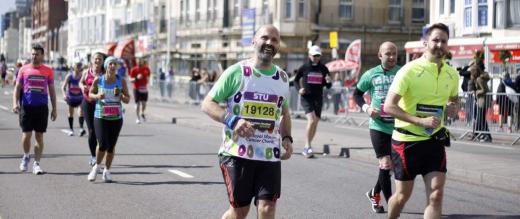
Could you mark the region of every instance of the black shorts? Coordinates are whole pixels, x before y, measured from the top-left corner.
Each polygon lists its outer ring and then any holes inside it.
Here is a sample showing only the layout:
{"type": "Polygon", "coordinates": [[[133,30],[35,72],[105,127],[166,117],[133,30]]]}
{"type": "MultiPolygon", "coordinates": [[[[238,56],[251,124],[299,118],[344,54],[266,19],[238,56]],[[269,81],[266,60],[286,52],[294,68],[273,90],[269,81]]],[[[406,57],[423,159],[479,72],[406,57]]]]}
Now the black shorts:
{"type": "Polygon", "coordinates": [[[40,106],[21,106],[19,117],[19,122],[23,132],[32,132],[32,131],[44,133],[47,130],[49,112],[47,104],[40,106]]]}
{"type": "Polygon", "coordinates": [[[377,158],[382,158],[380,157],[391,155],[391,150],[392,138],[391,134],[387,134],[387,133],[372,129],[370,129],[370,135],[372,144],[377,158]]]}
{"type": "Polygon", "coordinates": [[[280,197],[281,185],[281,166],[280,162],[274,162],[250,160],[231,156],[219,156],[220,167],[225,181],[230,204],[235,208],[244,207],[250,205],[252,199],[255,198],[255,205],[257,205],[258,200],[266,200],[275,201],[280,197]]]}
{"type": "Polygon", "coordinates": [[[135,103],[142,102],[147,102],[148,98],[148,92],[141,92],[136,89],[134,89],[134,95],[135,103]]]}
{"type": "Polygon", "coordinates": [[[69,106],[74,108],[77,107],[81,105],[83,101],[83,99],[79,100],[80,101],[76,100],[72,100],[68,99],[66,101],[69,106]]]}
{"type": "Polygon", "coordinates": [[[1,73],[1,79],[4,80],[5,80],[7,74],[5,73],[1,73]]]}
{"type": "Polygon", "coordinates": [[[435,140],[431,139],[422,141],[408,142],[402,142],[392,139],[392,160],[394,167],[395,179],[401,181],[407,181],[414,180],[416,175],[421,174],[423,176],[431,172],[447,172],[445,147],[435,140]]]}
{"type": "Polygon", "coordinates": [[[109,153],[113,153],[123,124],[123,119],[113,120],[107,120],[98,118],[94,118],[94,129],[98,143],[100,151],[108,151],[109,153]]]}
{"type": "Polygon", "coordinates": [[[301,106],[302,106],[306,114],[313,112],[315,112],[316,116],[319,118],[321,118],[321,113],[323,104],[323,100],[322,96],[314,96],[308,95],[304,95],[300,97],[301,102],[301,106]]]}

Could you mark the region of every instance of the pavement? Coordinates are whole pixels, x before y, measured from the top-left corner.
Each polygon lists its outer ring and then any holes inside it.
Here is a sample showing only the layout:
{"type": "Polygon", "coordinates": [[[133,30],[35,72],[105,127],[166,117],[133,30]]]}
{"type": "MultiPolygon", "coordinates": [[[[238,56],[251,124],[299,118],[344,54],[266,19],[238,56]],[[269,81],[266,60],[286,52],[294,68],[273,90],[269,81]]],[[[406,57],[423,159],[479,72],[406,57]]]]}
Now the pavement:
{"type": "MultiPolygon", "coordinates": [[[[452,146],[447,148],[448,164],[447,180],[453,180],[504,190],[509,192],[520,193],[520,172],[518,168],[520,164],[520,146],[501,142],[495,143],[482,143],[460,140],[452,141],[452,146]]],[[[356,125],[337,125],[329,119],[320,123],[313,144],[317,159],[323,158],[344,159],[346,158],[369,163],[377,163],[368,133],[368,128],[356,125]],[[329,145],[330,154],[323,154],[324,145],[329,145]]],[[[176,125],[212,131],[221,131],[222,125],[212,120],[200,111],[200,106],[191,104],[165,102],[152,97],[150,103],[147,114],[163,120],[174,122],[176,125]]],[[[294,116],[292,120],[292,134],[295,141],[293,145],[295,154],[300,154],[303,148],[306,120],[299,119],[294,116]]]]}

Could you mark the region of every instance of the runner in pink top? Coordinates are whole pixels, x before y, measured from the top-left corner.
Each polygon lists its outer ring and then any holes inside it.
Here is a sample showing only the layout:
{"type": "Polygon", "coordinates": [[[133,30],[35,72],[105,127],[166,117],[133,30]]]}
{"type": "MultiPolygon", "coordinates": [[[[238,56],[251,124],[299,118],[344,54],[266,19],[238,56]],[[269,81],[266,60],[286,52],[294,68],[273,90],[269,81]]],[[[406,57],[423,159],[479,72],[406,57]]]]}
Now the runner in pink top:
{"type": "Polygon", "coordinates": [[[43,133],[46,132],[49,114],[48,103],[48,97],[50,96],[52,108],[51,115],[51,120],[55,121],[57,117],[56,108],[56,95],[54,87],[54,83],[53,70],[49,67],[43,64],[44,50],[41,45],[35,44],[32,48],[32,62],[22,67],[18,73],[17,80],[13,94],[13,112],[19,114],[20,125],[23,131],[22,138],[22,143],[24,152],[19,169],[23,172],[27,171],[28,164],[30,160],[31,139],[33,131],[35,132],[35,138],[37,143],[35,146],[35,160],[33,164],[33,173],[39,175],[44,173],[40,166],[40,161],[44,146],[43,137],[43,133]]]}

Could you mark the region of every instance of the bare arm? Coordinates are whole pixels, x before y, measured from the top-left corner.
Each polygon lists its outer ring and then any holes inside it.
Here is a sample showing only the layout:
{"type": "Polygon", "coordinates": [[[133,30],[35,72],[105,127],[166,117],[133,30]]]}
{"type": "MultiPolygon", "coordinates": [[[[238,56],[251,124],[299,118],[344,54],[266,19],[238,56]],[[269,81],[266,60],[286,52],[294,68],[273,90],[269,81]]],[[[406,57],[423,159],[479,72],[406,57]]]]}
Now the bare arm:
{"type": "Polygon", "coordinates": [[[126,104],[128,104],[130,100],[130,96],[129,94],[127,85],[125,80],[122,80],[122,92],[121,101],[126,104]]]}
{"type": "Polygon", "coordinates": [[[20,103],[19,105],[20,99],[20,95],[22,87],[21,83],[17,82],[15,85],[13,92],[13,107],[12,111],[15,113],[18,113],[20,109],[20,103]]]}
{"type": "MultiPolygon", "coordinates": [[[[201,110],[214,120],[223,124],[227,113],[222,107],[220,107],[218,103],[214,101],[208,94],[204,99],[201,105],[201,110]]],[[[234,133],[241,137],[250,137],[254,135],[255,130],[250,122],[240,118],[234,127],[233,126],[234,133]]]]}
{"type": "Polygon", "coordinates": [[[65,78],[63,82],[62,83],[62,94],[64,98],[65,99],[66,99],[67,85],[70,79],[70,74],[68,74],[65,78]]]}
{"type": "Polygon", "coordinates": [[[54,85],[50,85],[49,88],[49,94],[51,102],[52,109],[51,112],[51,120],[54,121],[55,121],[57,117],[56,100],[56,93],[54,85]]]}
{"type": "Polygon", "coordinates": [[[98,83],[99,79],[97,76],[94,80],[90,89],[89,95],[91,99],[102,99],[104,98],[104,94],[102,93],[98,93],[98,83]]]}
{"type": "MultiPolygon", "coordinates": [[[[280,129],[282,138],[286,136],[291,136],[291,118],[290,113],[288,107],[284,106],[282,109],[282,115],[280,125],[280,129]]],[[[282,160],[286,160],[290,158],[293,152],[292,143],[288,138],[284,138],[286,139],[282,139],[282,146],[286,151],[286,152],[282,154],[281,158],[282,160]]]]}
{"type": "Polygon", "coordinates": [[[409,114],[403,110],[398,106],[398,103],[401,98],[401,96],[390,91],[389,91],[386,98],[384,106],[385,112],[398,119],[419,126],[427,128],[436,128],[439,124],[439,118],[431,116],[424,118],[420,118],[409,114]]]}
{"type": "Polygon", "coordinates": [[[83,92],[84,90],[85,92],[86,86],[86,79],[87,71],[85,71],[87,70],[83,71],[81,78],[79,82],[79,86],[83,92]]]}

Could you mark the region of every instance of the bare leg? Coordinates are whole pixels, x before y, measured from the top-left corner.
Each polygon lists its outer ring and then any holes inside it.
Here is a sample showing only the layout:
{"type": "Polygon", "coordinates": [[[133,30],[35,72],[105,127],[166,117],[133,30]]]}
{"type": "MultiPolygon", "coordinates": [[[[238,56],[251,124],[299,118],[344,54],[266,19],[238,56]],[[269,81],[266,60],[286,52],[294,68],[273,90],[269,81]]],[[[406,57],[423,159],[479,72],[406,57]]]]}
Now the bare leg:
{"type": "Polygon", "coordinates": [[[426,191],[427,205],[424,212],[424,219],[436,219],[441,218],[442,208],[443,194],[446,177],[445,173],[439,172],[432,172],[424,175],[424,180],[426,191]]]}
{"type": "Polygon", "coordinates": [[[414,180],[408,181],[401,181],[395,180],[396,187],[396,191],[395,192],[391,197],[388,204],[388,218],[393,219],[398,218],[404,206],[410,197],[412,193],[414,184],[414,180]]]}
{"type": "Polygon", "coordinates": [[[31,145],[32,131],[30,132],[23,132],[22,137],[22,142],[23,150],[25,154],[29,154],[30,152],[31,145]]]}
{"type": "Polygon", "coordinates": [[[34,149],[35,155],[35,161],[39,162],[42,156],[44,145],[43,137],[43,133],[41,132],[35,132],[35,137],[37,144],[36,144],[34,149]]]}
{"type": "Polygon", "coordinates": [[[273,219],[275,218],[276,202],[272,201],[264,200],[259,200],[257,210],[259,219],[273,219]]]}
{"type": "Polygon", "coordinates": [[[231,205],[229,208],[223,215],[221,218],[224,219],[245,219],[247,216],[250,206],[249,204],[248,206],[237,208],[233,208],[231,205]]]}
{"type": "Polygon", "coordinates": [[[311,112],[306,114],[307,120],[308,121],[306,129],[306,142],[305,146],[308,147],[312,146],[311,145],[311,143],[314,137],[316,132],[319,119],[314,112],[311,112]]]}
{"type": "Polygon", "coordinates": [[[112,162],[114,158],[114,152],[110,153],[111,152],[107,152],[106,157],[105,163],[106,167],[106,169],[110,169],[112,164],[112,162]]]}

